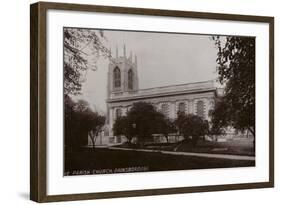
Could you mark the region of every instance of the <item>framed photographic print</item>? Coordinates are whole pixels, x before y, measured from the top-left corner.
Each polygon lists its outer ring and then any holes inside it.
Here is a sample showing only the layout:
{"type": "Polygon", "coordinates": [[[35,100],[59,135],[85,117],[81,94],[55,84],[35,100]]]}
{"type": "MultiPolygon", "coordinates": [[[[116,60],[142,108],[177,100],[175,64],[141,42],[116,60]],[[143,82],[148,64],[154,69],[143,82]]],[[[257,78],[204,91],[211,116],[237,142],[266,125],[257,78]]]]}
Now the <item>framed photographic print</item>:
{"type": "Polygon", "coordinates": [[[30,27],[31,97],[31,136],[30,199],[39,202],[44,202],[169,194],[274,187],[274,18],[270,17],[133,8],[39,2],[31,5],[30,27]]]}

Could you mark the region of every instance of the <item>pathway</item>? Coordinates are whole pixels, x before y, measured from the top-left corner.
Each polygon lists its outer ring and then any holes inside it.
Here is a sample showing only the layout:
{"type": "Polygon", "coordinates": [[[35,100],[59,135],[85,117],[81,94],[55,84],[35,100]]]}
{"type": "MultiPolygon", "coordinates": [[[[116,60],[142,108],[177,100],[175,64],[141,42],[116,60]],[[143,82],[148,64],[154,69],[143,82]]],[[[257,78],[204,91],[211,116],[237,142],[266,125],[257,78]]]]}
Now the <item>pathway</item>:
{"type": "Polygon", "coordinates": [[[225,159],[242,160],[246,160],[255,161],[255,156],[244,156],[238,155],[220,154],[201,153],[187,152],[182,152],[166,151],[158,150],[140,149],[127,148],[113,147],[108,147],[108,149],[117,150],[137,151],[142,152],[154,152],[158,153],[175,155],[188,156],[195,156],[199,157],[216,158],[225,159]]]}

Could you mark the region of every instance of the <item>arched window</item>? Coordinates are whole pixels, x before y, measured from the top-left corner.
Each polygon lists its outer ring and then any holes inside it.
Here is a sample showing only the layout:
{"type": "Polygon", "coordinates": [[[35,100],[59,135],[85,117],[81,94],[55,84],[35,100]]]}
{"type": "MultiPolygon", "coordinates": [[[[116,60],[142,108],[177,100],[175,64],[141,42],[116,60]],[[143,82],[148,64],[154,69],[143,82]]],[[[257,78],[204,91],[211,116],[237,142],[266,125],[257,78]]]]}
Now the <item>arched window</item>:
{"type": "Polygon", "coordinates": [[[132,90],[133,88],[133,72],[131,68],[128,72],[128,89],[132,90]]]}
{"type": "Polygon", "coordinates": [[[179,103],[178,110],[178,112],[184,114],[186,109],[186,106],[184,102],[180,102],[182,103],[179,103]]]}
{"type": "Polygon", "coordinates": [[[121,117],[122,116],[122,112],[120,108],[119,108],[117,109],[116,110],[116,119],[121,117]]]}
{"type": "Polygon", "coordinates": [[[204,118],[204,105],[203,100],[202,102],[201,100],[197,102],[197,115],[202,118],[204,118]]]}
{"type": "Polygon", "coordinates": [[[161,111],[167,118],[169,115],[169,105],[167,103],[163,103],[161,106],[161,111]]]}
{"type": "Polygon", "coordinates": [[[113,72],[114,76],[113,77],[114,87],[117,88],[121,87],[121,76],[120,69],[117,67],[115,67],[113,72]]]}

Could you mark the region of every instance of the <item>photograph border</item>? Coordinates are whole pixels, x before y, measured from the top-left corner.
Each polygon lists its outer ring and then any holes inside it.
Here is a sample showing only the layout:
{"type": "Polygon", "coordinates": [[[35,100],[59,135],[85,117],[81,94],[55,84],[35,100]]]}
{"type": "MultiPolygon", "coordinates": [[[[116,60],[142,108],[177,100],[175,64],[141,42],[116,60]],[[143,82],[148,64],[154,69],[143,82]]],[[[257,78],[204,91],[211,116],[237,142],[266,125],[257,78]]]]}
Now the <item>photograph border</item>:
{"type": "Polygon", "coordinates": [[[47,202],[109,198],[172,194],[230,190],[259,188],[274,187],[274,17],[225,14],[197,12],[136,8],[103,6],[80,4],[54,3],[46,2],[38,2],[30,6],[30,199],[39,202],[47,202]],[[47,12],[48,9],[57,10],[74,11],[95,12],[142,15],[169,17],[193,18],[219,20],[241,21],[269,23],[269,153],[269,180],[266,182],[246,183],[204,186],[168,188],[122,191],[91,193],[79,193],[63,195],[48,195],[47,192],[47,96],[47,71],[46,52],[47,26],[46,22],[47,12]]]}

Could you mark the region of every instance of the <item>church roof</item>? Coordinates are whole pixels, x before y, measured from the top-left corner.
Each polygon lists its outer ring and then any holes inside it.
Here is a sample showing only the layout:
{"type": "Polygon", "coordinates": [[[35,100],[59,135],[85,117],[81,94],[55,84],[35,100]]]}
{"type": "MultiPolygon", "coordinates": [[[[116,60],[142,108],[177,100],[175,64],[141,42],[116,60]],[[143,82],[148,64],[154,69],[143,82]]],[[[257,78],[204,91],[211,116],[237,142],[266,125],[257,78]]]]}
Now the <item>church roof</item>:
{"type": "Polygon", "coordinates": [[[136,91],[120,92],[113,92],[110,96],[110,98],[106,101],[111,102],[127,100],[140,99],[159,97],[167,96],[184,94],[193,93],[198,93],[205,92],[216,91],[216,87],[213,80],[209,80],[211,81],[206,81],[200,82],[190,83],[175,85],[164,86],[152,88],[135,90],[136,91]]]}

